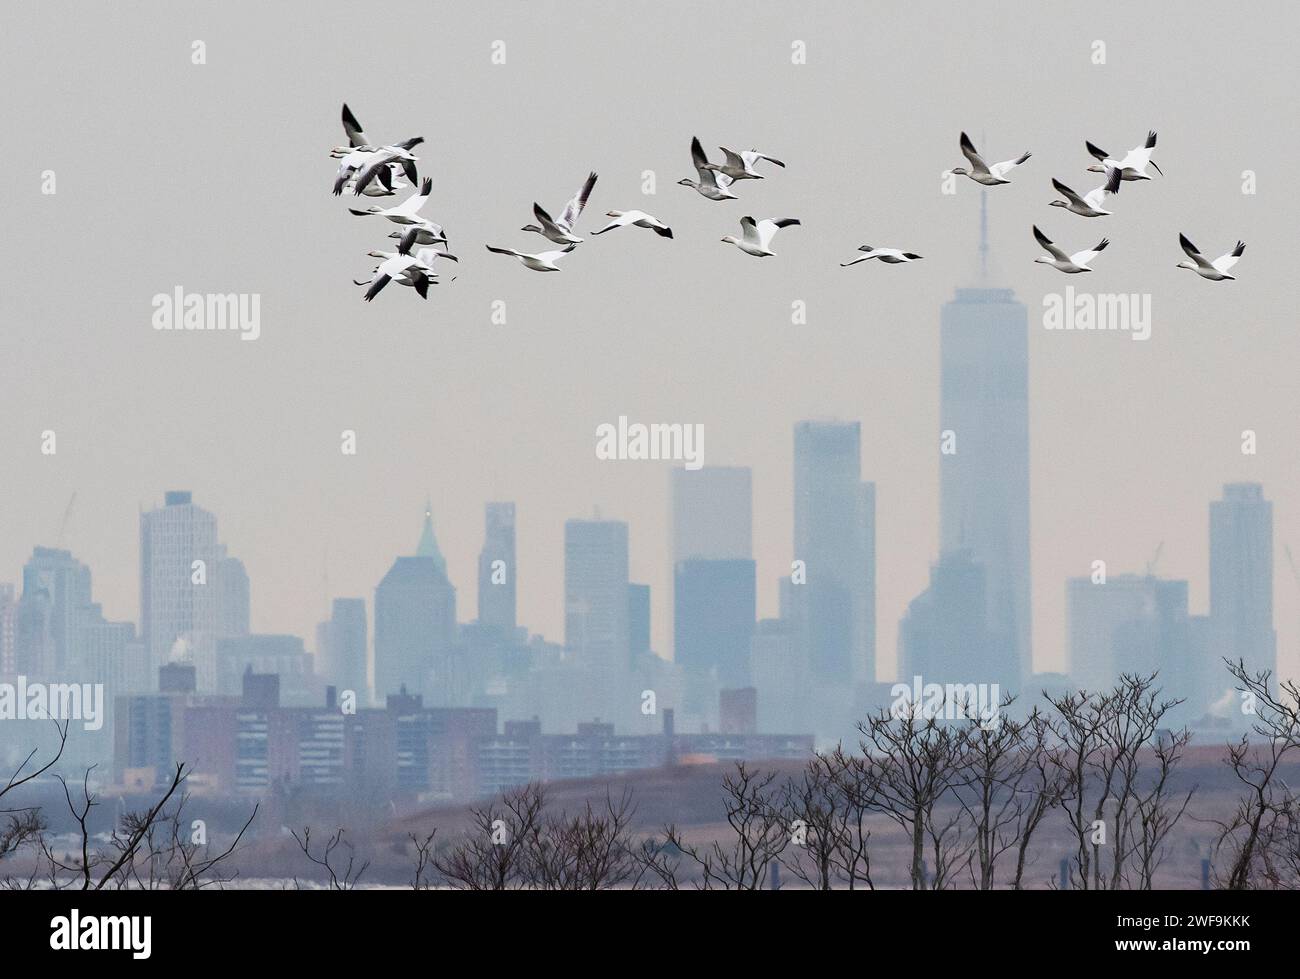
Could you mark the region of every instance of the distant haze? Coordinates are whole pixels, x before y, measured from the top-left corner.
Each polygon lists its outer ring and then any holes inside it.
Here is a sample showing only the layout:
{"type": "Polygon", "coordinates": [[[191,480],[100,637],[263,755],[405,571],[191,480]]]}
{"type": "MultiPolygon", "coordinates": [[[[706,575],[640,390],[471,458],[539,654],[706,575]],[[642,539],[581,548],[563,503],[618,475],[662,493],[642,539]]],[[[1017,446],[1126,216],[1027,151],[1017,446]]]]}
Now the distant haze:
{"type": "Polygon", "coordinates": [[[898,620],[938,552],[939,306],[975,278],[979,188],[962,177],[953,197],[939,192],[964,128],[993,161],[1034,152],[1009,185],[989,191],[992,284],[1012,287],[1029,312],[1034,666],[1063,668],[1065,581],[1101,557],[1112,572],[1141,571],[1163,540],[1157,574],[1189,579],[1192,612],[1208,607],[1208,504],[1228,481],[1259,481],[1274,504],[1279,664],[1296,672],[1300,594],[1283,546],[1300,553],[1300,431],[1296,273],[1296,7],[1281,2],[1057,5],[547,3],[77,4],[55,2],[8,7],[0,47],[8,140],[0,308],[1,581],[15,581],[34,544],[68,547],[93,570],[95,595],[111,619],[139,619],[138,510],[181,488],[218,516],[221,537],[251,577],[253,629],[312,636],[333,595],[367,598],[397,555],[415,551],[427,493],[463,620],[472,619],[486,500],[518,502],[519,622],[559,642],[563,634],[563,521],[593,510],[630,522],[631,578],[653,585],[654,648],[670,652],[669,462],[598,462],[595,427],[618,420],[704,424],[706,465],[752,466],[760,616],[776,614],[776,578],[790,572],[792,425],[802,418],[861,419],[863,478],[877,483],[879,669],[892,674],[898,620]],[[379,140],[424,135],[420,165],[435,187],[427,213],[445,226],[461,262],[426,302],[394,285],[367,305],[349,279],[366,277],[391,225],[350,216],[330,192],[343,100],[379,140]],[[593,168],[601,174],[579,234],[612,209],[646,209],[673,227],[675,240],[624,228],[578,247],[560,274],[532,274],[483,244],[541,250],[541,238],[520,232],[535,199],[555,213],[593,168]],[[1053,175],[1082,192],[1097,185],[1084,139],[1119,154],[1154,129],[1164,178],[1122,188],[1111,217],[1088,221],[1049,207],[1053,175]],[[1067,288],[1152,295],[1152,338],[1044,331],[1042,297],[1067,288]],[[175,290],[261,294],[261,338],[153,331],[150,299],[175,290]],[[685,188],[692,134],[709,149],[759,147],[789,164],[716,204],[685,188]],[[753,259],[718,241],[745,215],[802,218],[775,238],[776,258],[753,259]],[[1035,264],[1034,222],[1070,252],[1111,237],[1092,274],[1067,277],[1035,264]],[[1181,230],[1213,257],[1246,240],[1237,282],[1209,283],[1179,268],[1181,230]],[[839,267],[863,242],[923,254],[913,265],[839,267]],[[1242,430],[1258,432],[1258,455],[1240,454],[1242,430]],[[339,453],[342,430],[357,431],[357,456],[339,453]],[[57,431],[58,455],[40,454],[45,429],[57,431]],[[1257,173],[1258,195],[1241,193],[1242,171],[1257,173]],[[656,172],[657,195],[641,195],[643,170],[656,172]],[[45,169],[57,173],[57,195],[40,194],[45,169]],[[807,65],[791,65],[793,41],[807,43],[807,65]],[[807,302],[807,325],[791,324],[793,301],[807,302]],[[1106,42],[1107,64],[1091,64],[1092,41],[1106,42]],[[506,302],[507,324],[489,321],[493,300],[506,302]],[[507,64],[490,63],[493,41],[506,42],[507,64]],[[205,41],[207,64],[191,64],[193,40],[205,41]],[[74,490],[78,496],[60,542],[61,517],[74,490]]]}

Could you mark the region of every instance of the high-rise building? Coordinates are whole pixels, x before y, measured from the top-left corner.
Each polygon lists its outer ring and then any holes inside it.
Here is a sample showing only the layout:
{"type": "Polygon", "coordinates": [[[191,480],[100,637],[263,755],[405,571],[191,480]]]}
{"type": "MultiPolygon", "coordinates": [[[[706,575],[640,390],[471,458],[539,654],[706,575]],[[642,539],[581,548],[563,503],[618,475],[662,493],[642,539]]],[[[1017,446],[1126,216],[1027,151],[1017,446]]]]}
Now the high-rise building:
{"type": "Polygon", "coordinates": [[[943,555],[931,568],[929,588],[910,603],[899,629],[900,681],[907,682],[920,675],[924,684],[998,684],[1000,698],[1017,690],[1021,679],[1011,637],[988,622],[987,601],[987,569],[967,551],[953,551],[943,555]]]}
{"type": "Polygon", "coordinates": [[[141,636],[150,656],[151,670],[178,655],[195,663],[200,692],[216,689],[215,640],[225,635],[245,635],[248,631],[248,580],[241,563],[228,557],[218,538],[216,516],[194,504],[189,491],[167,491],[163,507],[140,513],[140,556],[141,636]]]}
{"type": "Polygon", "coordinates": [[[37,547],[23,569],[23,591],[16,617],[15,644],[15,672],[30,676],[65,677],[78,668],[77,657],[78,628],[91,602],[91,572],[66,550],[37,547]]]}
{"type": "Polygon", "coordinates": [[[594,676],[609,682],[610,690],[615,677],[626,671],[629,662],[628,595],[628,525],[618,521],[571,519],[565,523],[565,644],[576,664],[594,676]]]}
{"type": "Polygon", "coordinates": [[[15,639],[16,641],[17,602],[15,585],[11,583],[0,583],[0,677],[16,676],[15,639]]]}
{"type": "Polygon", "coordinates": [[[1273,544],[1272,503],[1264,498],[1262,485],[1252,483],[1225,484],[1222,499],[1210,503],[1210,609],[1212,654],[1207,665],[1212,692],[1221,693],[1235,685],[1222,662],[1242,660],[1250,672],[1272,671],[1276,683],[1276,640],[1273,621],[1273,544]]]}
{"type": "Polygon", "coordinates": [[[964,550],[984,568],[989,630],[1010,637],[1020,677],[1031,671],[1031,619],[1028,394],[1028,332],[1026,307],[1015,299],[1012,290],[997,288],[961,288],[941,312],[941,554],[964,550]]]}
{"type": "Polygon", "coordinates": [[[316,670],[339,691],[351,690],[355,693],[358,706],[366,706],[370,703],[367,654],[367,622],[365,600],[360,598],[337,598],[333,600],[331,618],[322,624],[318,631],[319,657],[316,670]]]}
{"type": "Polygon", "coordinates": [[[1067,581],[1068,675],[1076,688],[1098,693],[1113,688],[1121,674],[1159,674],[1157,683],[1166,698],[1186,699],[1193,716],[1199,716],[1207,705],[1192,703],[1201,699],[1197,676],[1190,658],[1187,581],[1159,579],[1151,575],[1126,574],[1109,577],[1103,584],[1085,576],[1067,581]]]}
{"type": "Polygon", "coordinates": [[[796,424],[794,432],[794,559],[803,562],[807,582],[792,587],[791,594],[795,624],[808,648],[813,680],[826,685],[851,685],[875,680],[875,653],[874,484],[860,482],[860,423],[803,421],[796,424]]]}
{"type": "Polygon", "coordinates": [[[648,584],[630,583],[628,587],[628,603],[629,655],[632,662],[650,654],[651,650],[651,590],[648,584]]]}
{"type": "Polygon", "coordinates": [[[511,502],[488,502],[485,509],[485,542],[479,557],[478,572],[478,617],[480,623],[499,629],[506,635],[512,635],[517,624],[516,557],[516,535],[515,504],[511,502]]]}
{"type": "Polygon", "coordinates": [[[679,468],[671,470],[671,551],[673,564],[695,558],[711,560],[747,559],[752,557],[752,473],[748,467],[705,467],[694,470],[679,468]]]}
{"type": "Polygon", "coordinates": [[[376,589],[374,603],[374,678],[376,699],[398,693],[403,686],[413,695],[431,694],[441,659],[451,650],[456,638],[456,592],[446,573],[446,563],[437,544],[433,529],[431,510],[426,506],[423,529],[415,557],[398,557],[376,589]]]}
{"type": "Polygon", "coordinates": [[[753,560],[715,560],[691,559],[677,563],[675,570],[675,662],[688,674],[713,675],[722,688],[748,687],[750,681],[750,648],[756,620],[755,564],[753,560]]]}

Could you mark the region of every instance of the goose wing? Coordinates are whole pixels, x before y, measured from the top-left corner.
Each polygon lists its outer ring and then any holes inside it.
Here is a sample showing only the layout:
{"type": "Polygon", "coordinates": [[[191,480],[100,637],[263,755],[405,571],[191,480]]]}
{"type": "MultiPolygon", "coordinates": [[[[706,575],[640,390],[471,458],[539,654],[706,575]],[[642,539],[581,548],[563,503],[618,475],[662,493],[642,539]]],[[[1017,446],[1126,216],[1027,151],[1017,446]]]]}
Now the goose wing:
{"type": "Polygon", "coordinates": [[[745,216],[741,219],[740,224],[742,231],[742,238],[745,243],[760,247],[765,247],[762,243],[759,231],[753,216],[745,216]]]}
{"type": "Polygon", "coordinates": [[[560,258],[573,251],[577,247],[573,243],[561,249],[537,253],[534,257],[539,260],[548,264],[555,265],[560,258]]]}
{"type": "Polygon", "coordinates": [[[1094,248],[1087,250],[1081,251],[1069,256],[1069,261],[1078,266],[1085,266],[1103,250],[1109,245],[1109,238],[1103,238],[1094,248]]]}
{"type": "Polygon", "coordinates": [[[743,153],[742,156],[746,163],[752,168],[753,164],[760,160],[768,162],[783,168],[786,166],[782,161],[752,149],[743,153]]]}
{"type": "Polygon", "coordinates": [[[975,173],[989,174],[990,172],[988,167],[975,149],[966,133],[963,131],[960,136],[960,145],[961,151],[970,163],[972,168],[975,173]]]}
{"type": "Polygon", "coordinates": [[[536,219],[542,226],[546,230],[552,233],[559,234],[564,234],[564,229],[559,227],[546,210],[541,207],[536,201],[533,205],[533,212],[536,219]]]}
{"type": "Polygon", "coordinates": [[[559,218],[559,223],[567,230],[572,230],[586,205],[598,177],[597,173],[593,171],[589,175],[583,185],[570,201],[566,204],[559,218]]]}
{"type": "Polygon", "coordinates": [[[356,147],[370,145],[367,137],[358,121],[346,103],[342,107],[342,124],[351,146],[356,147]]]}
{"type": "Polygon", "coordinates": [[[513,257],[519,258],[523,257],[522,253],[512,249],[495,247],[490,245],[485,245],[488,251],[513,257]]]}
{"type": "Polygon", "coordinates": [[[1129,151],[1124,160],[1124,166],[1140,171],[1145,170],[1152,156],[1156,142],[1157,133],[1150,131],[1144,145],[1136,147],[1129,151]]]}
{"type": "Polygon", "coordinates": [[[1069,202],[1079,206],[1085,206],[1085,202],[1078,194],[1055,178],[1052,178],[1052,185],[1056,191],[1066,197],[1069,202]]]}
{"type": "Polygon", "coordinates": [[[1103,185],[1089,192],[1084,199],[1085,203],[1095,209],[1100,208],[1107,196],[1118,194],[1122,178],[1122,170],[1118,167],[1109,167],[1106,171],[1106,179],[1103,185]]]}
{"type": "Polygon", "coordinates": [[[431,194],[431,178],[425,177],[421,184],[419,191],[393,209],[394,213],[410,216],[416,214],[426,202],[431,194]]]}
{"type": "Polygon", "coordinates": [[[1031,153],[1027,151],[1019,157],[1015,159],[1001,162],[993,165],[990,169],[992,176],[1001,177],[1014,168],[1022,164],[1031,157],[1031,153]]]}
{"type": "Polygon", "coordinates": [[[379,275],[372,283],[363,298],[367,302],[372,301],[379,292],[391,281],[391,277],[387,275],[379,275]]]}
{"type": "Polygon", "coordinates": [[[1199,251],[1196,247],[1184,234],[1180,233],[1179,238],[1180,245],[1188,256],[1200,268],[1209,270],[1215,268],[1199,251]]]}
{"type": "Polygon", "coordinates": [[[1216,259],[1212,264],[1215,269],[1222,273],[1226,273],[1236,265],[1240,257],[1244,252],[1245,244],[1239,240],[1233,251],[1216,259]]]}
{"type": "Polygon", "coordinates": [[[1041,247],[1042,247],[1058,261],[1070,261],[1071,259],[1058,247],[1035,225],[1033,228],[1034,237],[1041,247]]]}
{"type": "Polygon", "coordinates": [[[1109,158],[1109,154],[1095,145],[1088,141],[1084,141],[1088,153],[1100,162],[1104,162],[1109,158]]]}
{"type": "Polygon", "coordinates": [[[777,230],[789,226],[801,224],[798,219],[785,218],[781,219],[766,219],[757,223],[757,231],[761,247],[765,250],[770,250],[770,245],[777,230]]]}
{"type": "Polygon", "coordinates": [[[698,137],[693,137],[691,147],[692,164],[697,171],[702,182],[708,179],[712,179],[713,172],[708,169],[708,161],[698,137]]]}
{"type": "Polygon", "coordinates": [[[396,158],[393,153],[382,152],[374,155],[371,159],[359,172],[353,190],[354,195],[361,195],[368,186],[376,177],[380,171],[387,171],[390,163],[396,158]]]}
{"type": "Polygon", "coordinates": [[[747,170],[751,161],[747,159],[748,154],[737,153],[725,147],[719,147],[725,157],[723,165],[729,168],[740,170],[747,170]]]}

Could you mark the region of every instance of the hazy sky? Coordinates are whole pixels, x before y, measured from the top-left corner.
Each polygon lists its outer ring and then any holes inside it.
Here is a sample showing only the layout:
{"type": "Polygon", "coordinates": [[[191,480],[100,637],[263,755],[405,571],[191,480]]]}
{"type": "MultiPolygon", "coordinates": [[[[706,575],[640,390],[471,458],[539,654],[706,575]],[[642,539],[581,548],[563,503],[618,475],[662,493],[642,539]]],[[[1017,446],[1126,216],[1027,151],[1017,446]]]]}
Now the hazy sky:
{"type": "Polygon", "coordinates": [[[898,620],[938,552],[938,307],[973,278],[980,193],[970,180],[942,195],[941,171],[962,164],[956,137],[965,128],[993,160],[1035,154],[989,201],[995,277],[1029,306],[1035,667],[1064,665],[1064,581],[1103,557],[1113,573],[1141,570],[1162,539],[1159,574],[1190,579],[1193,612],[1208,605],[1208,504],[1228,481],[1260,481],[1275,505],[1276,617],[1283,668],[1296,668],[1300,595],[1282,548],[1300,549],[1300,433],[1296,271],[1294,4],[1032,4],[496,2],[275,5],[224,3],[34,4],[6,7],[0,47],[8,157],[0,267],[3,502],[0,506],[0,580],[16,580],[33,544],[54,545],[70,494],[78,497],[61,543],[90,566],[108,617],[138,619],[138,515],[170,489],[192,489],[252,578],[254,629],[311,635],[331,595],[372,595],[393,557],[414,550],[427,491],[464,620],[473,618],[484,500],[518,501],[520,621],[558,641],[563,633],[563,520],[593,511],[630,521],[633,578],[653,584],[656,649],[669,649],[668,463],[597,461],[594,428],[610,420],[704,423],[706,464],[752,465],[760,615],[776,614],[776,577],[790,570],[792,423],[825,416],[862,420],[864,477],[878,482],[880,664],[891,671],[898,620]],[[391,224],[352,217],[330,191],[344,99],[379,140],[424,135],[420,167],[435,186],[426,214],[445,225],[461,265],[425,302],[393,285],[368,306],[349,279],[366,276],[391,224]],[[555,212],[592,168],[601,176],[581,228],[593,228],[607,209],[644,208],[672,225],[675,241],[627,228],[583,244],[558,275],[527,272],[483,243],[538,250],[542,239],[519,232],[535,199],[555,212]],[[1089,221],[1049,207],[1053,175],[1083,192],[1096,185],[1084,139],[1121,154],[1153,128],[1165,178],[1123,188],[1111,217],[1089,221]],[[262,338],[153,331],[151,298],[180,286],[190,291],[261,293],[262,338]],[[1153,338],[1043,330],[1042,296],[1066,288],[1152,295],[1153,338]],[[680,186],[697,133],[706,146],[758,147],[789,164],[721,205],[680,186]],[[746,214],[803,219],[776,237],[777,258],[753,259],[718,241],[746,214]],[[1034,263],[1033,222],[1072,252],[1111,237],[1091,276],[1066,277],[1034,263]],[[1215,284],[1178,269],[1180,230],[1214,256],[1245,239],[1238,282],[1215,284]],[[927,258],[911,266],[838,268],[862,242],[914,250],[927,258]],[[1257,430],[1259,455],[1241,455],[1240,432],[1257,430]],[[341,430],[357,430],[358,455],[340,454],[341,430]],[[40,455],[44,429],[57,431],[58,455],[40,455]],[[791,325],[792,301],[807,302],[808,325],[791,325]],[[656,172],[658,194],[642,196],[642,171],[656,172]],[[1258,194],[1241,193],[1243,170],[1257,172],[1258,194]],[[57,172],[57,194],[40,193],[45,169],[57,172]],[[806,42],[807,64],[791,65],[792,42],[806,42]],[[191,64],[192,41],[206,42],[206,65],[191,64]],[[506,301],[507,325],[489,321],[496,299],[506,301]],[[1106,65],[1091,63],[1093,41],[1106,42],[1106,65]],[[490,63],[495,40],[505,41],[506,64],[490,63]]]}

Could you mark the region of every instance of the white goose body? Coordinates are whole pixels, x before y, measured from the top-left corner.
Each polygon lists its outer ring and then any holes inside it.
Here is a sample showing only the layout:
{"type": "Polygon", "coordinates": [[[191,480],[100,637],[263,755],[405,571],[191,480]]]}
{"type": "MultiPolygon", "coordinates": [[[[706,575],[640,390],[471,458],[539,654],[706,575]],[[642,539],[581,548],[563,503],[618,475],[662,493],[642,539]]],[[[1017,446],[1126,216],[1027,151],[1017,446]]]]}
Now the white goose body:
{"type": "Polygon", "coordinates": [[[584,240],[573,233],[574,227],[588,200],[598,178],[597,173],[593,171],[575,195],[569,201],[559,216],[554,218],[537,203],[533,205],[534,216],[538,223],[524,226],[521,230],[541,234],[549,240],[558,244],[578,244],[584,240]]]}
{"type": "Polygon", "coordinates": [[[922,259],[922,255],[893,248],[880,248],[867,245],[861,245],[858,250],[864,253],[847,262],[841,263],[841,267],[848,267],[868,260],[877,259],[887,264],[903,264],[922,259]]]}
{"type": "Polygon", "coordinates": [[[419,191],[401,203],[389,208],[370,207],[365,210],[348,209],[355,216],[381,216],[395,223],[403,225],[421,225],[429,223],[417,215],[431,194],[431,179],[427,177],[422,182],[419,191]]]}
{"type": "Polygon", "coordinates": [[[769,257],[775,254],[769,247],[777,231],[781,228],[800,224],[800,220],[791,218],[777,219],[764,219],[756,222],[752,216],[746,216],[741,219],[742,237],[726,236],[719,240],[723,242],[734,244],[747,254],[756,257],[769,257]]]}
{"type": "Polygon", "coordinates": [[[372,279],[363,282],[354,280],[357,285],[371,285],[362,298],[368,302],[372,301],[390,281],[413,287],[421,297],[427,299],[427,288],[432,283],[436,283],[436,279],[430,267],[415,256],[376,251],[366,253],[371,257],[384,259],[374,271],[372,279]]]}
{"type": "Polygon", "coordinates": [[[1050,254],[1035,259],[1035,263],[1046,264],[1064,273],[1074,274],[1094,271],[1087,264],[1109,245],[1109,239],[1103,238],[1094,248],[1067,255],[1042,233],[1035,225],[1033,231],[1036,240],[1050,254]]]}
{"type": "Polygon", "coordinates": [[[495,247],[490,245],[484,246],[491,252],[517,258],[523,266],[531,270],[540,272],[561,271],[558,265],[559,260],[576,248],[576,244],[570,244],[562,249],[538,253],[524,253],[511,249],[495,247]]]}
{"type": "Polygon", "coordinates": [[[698,181],[687,178],[678,181],[679,184],[690,187],[706,198],[718,202],[728,200],[739,199],[729,189],[733,182],[732,178],[711,168],[698,137],[693,137],[691,147],[692,162],[699,177],[698,181]]]}
{"type": "Polygon", "coordinates": [[[1179,263],[1177,267],[1191,269],[1203,278],[1213,281],[1235,281],[1236,277],[1229,273],[1244,252],[1245,244],[1239,240],[1233,250],[1212,261],[1208,260],[1185,235],[1180,233],[1179,240],[1183,249],[1192,261],[1179,263]]]}
{"type": "Polygon", "coordinates": [[[424,245],[447,244],[447,238],[444,229],[437,223],[425,220],[405,227],[404,231],[396,231],[389,233],[388,238],[400,239],[399,252],[410,252],[416,245],[424,245]]]}
{"type": "Polygon", "coordinates": [[[1090,142],[1085,141],[1085,145],[1090,155],[1097,159],[1098,163],[1087,168],[1091,172],[1103,172],[1112,167],[1120,170],[1122,180],[1127,181],[1149,180],[1153,179],[1146,171],[1148,164],[1163,176],[1162,172],[1151,158],[1157,139],[1157,132],[1150,131],[1144,144],[1130,150],[1122,160],[1111,159],[1108,154],[1090,142]]]}
{"type": "Polygon", "coordinates": [[[986,164],[975,148],[966,133],[962,131],[959,142],[961,151],[971,165],[971,169],[955,168],[949,172],[958,175],[965,175],[984,186],[997,186],[1011,183],[1006,177],[1009,172],[1029,159],[1032,154],[1027,151],[1017,158],[990,165],[986,164]]]}
{"type": "Polygon", "coordinates": [[[1085,217],[1097,217],[1109,215],[1113,213],[1102,206],[1108,197],[1118,194],[1121,182],[1121,171],[1113,166],[1106,170],[1106,179],[1103,185],[1089,192],[1082,197],[1054,177],[1051,183],[1056,191],[1064,196],[1067,200],[1050,202],[1050,206],[1066,208],[1069,212],[1085,217]]]}
{"type": "Polygon", "coordinates": [[[654,216],[639,210],[619,211],[614,210],[607,212],[607,216],[613,218],[606,226],[596,231],[590,232],[593,236],[605,233],[618,227],[631,226],[653,230],[662,237],[673,238],[672,230],[666,225],[654,216]]]}

